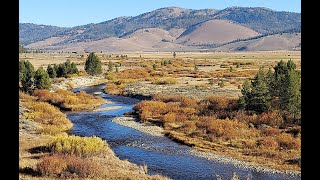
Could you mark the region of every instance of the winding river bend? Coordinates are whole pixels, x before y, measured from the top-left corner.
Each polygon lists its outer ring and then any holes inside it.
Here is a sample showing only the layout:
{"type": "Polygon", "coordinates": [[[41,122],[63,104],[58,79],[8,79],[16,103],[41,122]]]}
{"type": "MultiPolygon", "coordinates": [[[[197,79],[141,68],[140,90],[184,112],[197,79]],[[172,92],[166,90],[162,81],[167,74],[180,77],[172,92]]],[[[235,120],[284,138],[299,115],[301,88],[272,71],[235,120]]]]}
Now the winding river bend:
{"type": "MultiPolygon", "coordinates": [[[[117,106],[122,106],[122,108],[107,111],[85,112],[77,112],[67,113],[68,118],[73,122],[74,126],[71,133],[82,136],[90,136],[94,135],[105,139],[109,144],[117,156],[121,159],[127,159],[131,162],[135,163],[139,165],[146,164],[148,167],[148,174],[160,174],[171,178],[180,180],[211,179],[216,179],[216,174],[220,175],[224,179],[230,179],[233,173],[236,172],[240,179],[246,179],[247,176],[251,176],[252,179],[265,180],[283,180],[288,179],[293,180],[300,179],[302,177],[285,174],[258,172],[252,169],[237,167],[231,164],[227,164],[195,156],[189,153],[192,148],[172,141],[165,137],[152,136],[131,128],[119,125],[111,120],[116,117],[121,116],[126,112],[132,111],[133,104],[140,101],[133,98],[109,95],[101,93],[100,96],[115,103],[111,104],[105,104],[100,107],[117,106]]],[[[74,91],[85,91],[90,94],[97,92],[103,92],[104,84],[101,85],[74,89],[74,91]]]]}

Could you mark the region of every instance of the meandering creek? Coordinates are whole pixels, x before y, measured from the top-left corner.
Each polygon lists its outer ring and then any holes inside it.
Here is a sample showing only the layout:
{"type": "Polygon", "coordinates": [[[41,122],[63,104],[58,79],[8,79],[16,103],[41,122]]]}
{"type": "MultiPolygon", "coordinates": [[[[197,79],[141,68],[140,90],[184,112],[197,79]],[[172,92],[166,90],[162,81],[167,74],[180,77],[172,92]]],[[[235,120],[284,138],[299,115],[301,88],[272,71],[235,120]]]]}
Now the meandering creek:
{"type": "Polygon", "coordinates": [[[251,176],[252,179],[267,180],[281,180],[288,179],[292,180],[301,179],[301,177],[286,174],[258,172],[252,169],[237,167],[235,165],[218,162],[195,156],[189,153],[192,148],[172,141],[166,137],[152,136],[131,128],[119,125],[111,120],[119,116],[123,116],[124,113],[132,110],[133,105],[140,101],[137,99],[118,96],[114,96],[102,93],[97,93],[102,91],[104,84],[100,85],[83,88],[77,88],[73,91],[78,91],[82,90],[88,93],[98,95],[115,103],[111,104],[103,104],[100,108],[115,106],[121,106],[121,108],[106,111],[78,112],[67,113],[68,118],[73,122],[74,126],[71,133],[83,136],[90,136],[94,135],[105,139],[109,144],[117,156],[121,159],[127,159],[131,162],[135,163],[139,165],[146,164],[148,167],[148,174],[160,174],[175,179],[187,180],[204,179],[216,179],[216,174],[220,175],[224,179],[230,179],[233,173],[236,172],[240,179],[246,179],[247,176],[251,176]]]}

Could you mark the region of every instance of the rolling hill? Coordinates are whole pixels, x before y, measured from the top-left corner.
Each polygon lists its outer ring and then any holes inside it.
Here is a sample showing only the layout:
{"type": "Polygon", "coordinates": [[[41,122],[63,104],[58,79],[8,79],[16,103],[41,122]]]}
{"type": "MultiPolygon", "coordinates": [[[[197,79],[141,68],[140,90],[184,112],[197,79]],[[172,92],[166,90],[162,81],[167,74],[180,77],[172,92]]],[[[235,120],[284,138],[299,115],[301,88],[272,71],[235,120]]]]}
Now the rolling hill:
{"type": "MultiPolygon", "coordinates": [[[[19,39],[20,43],[28,48],[39,49],[63,51],[103,51],[107,52],[118,51],[191,51],[220,49],[239,50],[239,40],[244,40],[256,37],[263,37],[264,35],[282,33],[299,33],[301,30],[301,13],[280,12],[265,8],[255,8],[233,7],[221,10],[207,9],[196,10],[173,7],[166,8],[162,8],[133,17],[120,17],[107,21],[95,24],[90,24],[69,28],[23,23],[19,23],[19,39]]],[[[267,47],[269,43],[260,43],[263,45],[248,45],[257,41],[251,40],[246,41],[247,50],[254,49],[249,47],[260,47],[256,49],[286,49],[298,46],[300,42],[295,41],[290,42],[294,44],[288,45],[287,41],[290,41],[291,36],[284,36],[281,38],[268,38],[263,41],[276,41],[277,46],[267,47]]]]}

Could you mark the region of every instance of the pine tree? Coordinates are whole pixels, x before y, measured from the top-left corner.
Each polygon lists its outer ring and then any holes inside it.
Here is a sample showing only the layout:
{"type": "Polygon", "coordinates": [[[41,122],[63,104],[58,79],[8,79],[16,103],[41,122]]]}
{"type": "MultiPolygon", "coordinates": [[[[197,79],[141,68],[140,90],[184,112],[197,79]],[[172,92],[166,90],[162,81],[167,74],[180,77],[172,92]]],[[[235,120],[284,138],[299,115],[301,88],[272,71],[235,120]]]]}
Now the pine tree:
{"type": "Polygon", "coordinates": [[[41,66],[40,69],[39,67],[35,73],[35,87],[38,89],[50,89],[51,87],[51,83],[49,75],[41,66]]]}
{"type": "Polygon", "coordinates": [[[26,61],[22,60],[20,61],[19,62],[19,87],[21,90],[22,86],[22,81],[25,77],[25,70],[26,72],[25,62],[26,61]]]}
{"type": "Polygon", "coordinates": [[[254,78],[251,83],[252,84],[252,88],[250,93],[250,97],[249,98],[247,103],[246,101],[246,109],[255,111],[259,113],[265,112],[269,110],[271,106],[271,97],[263,69],[260,68],[258,72],[254,78]]]}
{"type": "Polygon", "coordinates": [[[243,96],[240,97],[238,103],[239,108],[242,109],[246,109],[247,105],[247,104],[251,98],[252,96],[251,94],[252,86],[251,82],[248,80],[246,80],[242,86],[241,92],[243,96]]]}
{"type": "Polygon", "coordinates": [[[77,68],[75,63],[73,61],[71,64],[70,74],[78,74],[79,72],[77,68]]]}
{"type": "Polygon", "coordinates": [[[66,74],[73,74],[71,73],[72,69],[71,66],[71,62],[68,58],[66,62],[64,62],[64,63],[66,70],[66,74]]]}
{"type": "Polygon", "coordinates": [[[55,65],[54,63],[53,68],[56,73],[56,77],[60,77],[58,75],[58,71],[59,67],[56,63],[55,65]]]}
{"type": "Polygon", "coordinates": [[[274,78],[271,90],[272,90],[271,93],[274,98],[274,104],[275,106],[280,108],[281,109],[285,109],[285,101],[284,97],[286,92],[286,87],[284,86],[286,79],[286,75],[288,72],[288,68],[285,62],[281,60],[274,68],[274,78]]]}
{"type": "Polygon", "coordinates": [[[56,71],[55,71],[54,67],[53,67],[49,64],[47,68],[47,73],[48,73],[50,78],[54,78],[57,77],[56,71]]]}
{"type": "MultiPolygon", "coordinates": [[[[34,82],[34,68],[32,64],[28,61],[23,61],[24,65],[25,69],[24,67],[24,73],[22,69],[20,70],[22,70],[21,79],[21,83],[22,87],[21,90],[26,92],[30,92],[33,88],[34,82]]],[[[23,65],[22,66],[23,68],[23,65]]]]}
{"type": "Polygon", "coordinates": [[[90,53],[85,63],[85,70],[88,74],[93,75],[97,75],[102,73],[101,61],[98,58],[94,53],[90,53]]]}
{"type": "Polygon", "coordinates": [[[65,63],[61,63],[63,64],[59,64],[58,69],[56,73],[57,73],[57,77],[65,77],[67,74],[67,69],[65,63]]]}
{"type": "Polygon", "coordinates": [[[288,70],[286,76],[285,82],[283,85],[285,88],[285,92],[282,98],[283,106],[283,110],[285,110],[289,112],[295,119],[300,119],[301,117],[301,84],[300,77],[299,73],[295,70],[296,66],[293,61],[289,60],[287,63],[287,66],[288,70]]]}

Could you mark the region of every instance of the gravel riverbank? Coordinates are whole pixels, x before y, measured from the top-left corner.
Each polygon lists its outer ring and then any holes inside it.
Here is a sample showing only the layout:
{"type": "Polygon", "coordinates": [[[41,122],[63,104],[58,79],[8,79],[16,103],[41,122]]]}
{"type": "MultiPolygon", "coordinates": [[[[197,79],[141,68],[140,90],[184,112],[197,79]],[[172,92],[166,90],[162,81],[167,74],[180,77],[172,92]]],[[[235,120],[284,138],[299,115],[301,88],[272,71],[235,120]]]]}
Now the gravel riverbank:
{"type": "Polygon", "coordinates": [[[100,80],[104,79],[104,77],[102,76],[80,76],[78,77],[65,78],[63,79],[59,82],[53,83],[52,86],[52,90],[61,89],[62,89],[66,90],[71,88],[70,85],[72,85],[72,88],[76,88],[90,86],[94,85],[100,80]]]}
{"type": "Polygon", "coordinates": [[[143,124],[136,121],[136,118],[132,117],[115,117],[117,118],[113,118],[112,121],[123,126],[126,126],[140,131],[147,134],[154,136],[164,136],[163,132],[164,132],[163,128],[159,127],[159,126],[143,124]]]}

